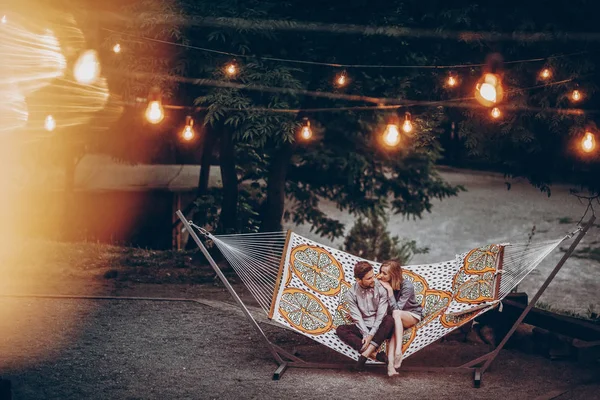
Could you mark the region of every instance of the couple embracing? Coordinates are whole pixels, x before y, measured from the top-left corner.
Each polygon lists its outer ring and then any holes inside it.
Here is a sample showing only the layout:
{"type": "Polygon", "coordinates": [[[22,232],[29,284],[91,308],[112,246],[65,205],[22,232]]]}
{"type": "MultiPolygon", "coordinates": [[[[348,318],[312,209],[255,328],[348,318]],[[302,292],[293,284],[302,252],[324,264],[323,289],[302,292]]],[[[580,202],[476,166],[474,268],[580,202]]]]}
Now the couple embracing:
{"type": "Polygon", "coordinates": [[[402,340],[404,329],[409,328],[418,323],[422,318],[422,309],[421,304],[417,302],[413,285],[410,281],[403,279],[401,265],[396,261],[386,261],[382,263],[379,274],[376,278],[372,265],[365,261],[359,261],[354,268],[354,274],[356,282],[348,292],[346,298],[350,314],[354,324],[339,326],[336,331],[341,340],[361,353],[356,368],[363,369],[366,361],[379,347],[385,340],[390,339],[387,355],[383,352],[375,354],[376,359],[387,364],[389,376],[397,375],[397,368],[401,367],[402,357],[402,340]]]}

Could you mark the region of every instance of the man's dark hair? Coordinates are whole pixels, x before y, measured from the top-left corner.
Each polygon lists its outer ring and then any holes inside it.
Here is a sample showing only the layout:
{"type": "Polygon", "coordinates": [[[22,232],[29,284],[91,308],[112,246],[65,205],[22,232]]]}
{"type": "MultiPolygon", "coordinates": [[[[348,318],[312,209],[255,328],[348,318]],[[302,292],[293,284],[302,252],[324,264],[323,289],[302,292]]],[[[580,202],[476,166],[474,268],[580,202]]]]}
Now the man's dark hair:
{"type": "Polygon", "coordinates": [[[355,278],[359,279],[363,279],[366,274],[370,271],[374,269],[373,268],[371,264],[365,261],[360,261],[355,264],[354,269],[354,274],[355,278]]]}

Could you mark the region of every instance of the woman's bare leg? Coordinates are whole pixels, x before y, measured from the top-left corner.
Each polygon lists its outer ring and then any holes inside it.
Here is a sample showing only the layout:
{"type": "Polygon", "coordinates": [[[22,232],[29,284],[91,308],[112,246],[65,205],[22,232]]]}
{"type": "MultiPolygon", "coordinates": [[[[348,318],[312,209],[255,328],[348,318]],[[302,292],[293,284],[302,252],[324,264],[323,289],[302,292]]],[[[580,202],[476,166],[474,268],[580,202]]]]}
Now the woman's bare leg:
{"type": "Polygon", "coordinates": [[[394,366],[394,359],[396,344],[396,337],[397,336],[393,335],[388,344],[388,363],[387,367],[388,371],[388,376],[390,376],[399,375],[394,366]]]}
{"type": "Polygon", "coordinates": [[[394,321],[394,335],[396,339],[396,345],[394,351],[394,363],[392,364],[395,369],[400,367],[402,360],[402,353],[403,331],[404,333],[402,318],[402,311],[394,310],[392,314],[394,321]]]}
{"type": "MultiPolygon", "coordinates": [[[[418,323],[418,320],[408,312],[405,311],[395,310],[393,314],[395,325],[395,334],[398,335],[398,326],[400,326],[401,335],[403,335],[404,330],[413,326],[418,323]]],[[[403,356],[402,351],[402,339],[399,339],[396,348],[394,359],[394,365],[395,369],[400,368],[402,361],[403,356]]],[[[397,336],[398,338],[402,338],[402,336],[397,336]]]]}

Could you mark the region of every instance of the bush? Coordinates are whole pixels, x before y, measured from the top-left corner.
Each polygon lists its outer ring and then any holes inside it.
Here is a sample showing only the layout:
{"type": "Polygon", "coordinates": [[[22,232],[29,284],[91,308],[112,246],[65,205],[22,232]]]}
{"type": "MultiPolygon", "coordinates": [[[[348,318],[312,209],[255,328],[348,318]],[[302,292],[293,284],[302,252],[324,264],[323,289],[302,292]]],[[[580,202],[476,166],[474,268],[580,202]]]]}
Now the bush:
{"type": "Polygon", "coordinates": [[[346,237],[344,243],[344,250],[348,252],[363,258],[379,262],[392,259],[398,260],[403,265],[407,264],[414,254],[423,254],[429,251],[428,247],[421,248],[417,247],[416,240],[401,239],[397,236],[391,236],[387,229],[388,220],[387,217],[373,213],[366,218],[360,217],[355,224],[346,237]]]}

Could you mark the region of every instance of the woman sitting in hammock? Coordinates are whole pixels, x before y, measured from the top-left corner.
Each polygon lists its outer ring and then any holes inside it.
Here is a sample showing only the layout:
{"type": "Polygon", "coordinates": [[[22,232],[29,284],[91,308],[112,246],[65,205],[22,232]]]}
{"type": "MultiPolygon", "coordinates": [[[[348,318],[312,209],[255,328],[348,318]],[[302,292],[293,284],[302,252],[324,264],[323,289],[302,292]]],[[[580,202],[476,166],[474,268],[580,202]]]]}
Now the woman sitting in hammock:
{"type": "Polygon", "coordinates": [[[388,291],[389,299],[389,310],[393,317],[395,326],[394,333],[389,343],[388,360],[388,374],[390,377],[399,373],[395,370],[401,366],[402,358],[402,341],[404,329],[409,328],[421,321],[422,317],[422,308],[421,304],[417,302],[414,287],[412,282],[403,279],[402,270],[400,263],[396,261],[384,261],[381,266],[380,273],[377,277],[384,288],[388,291]]]}

